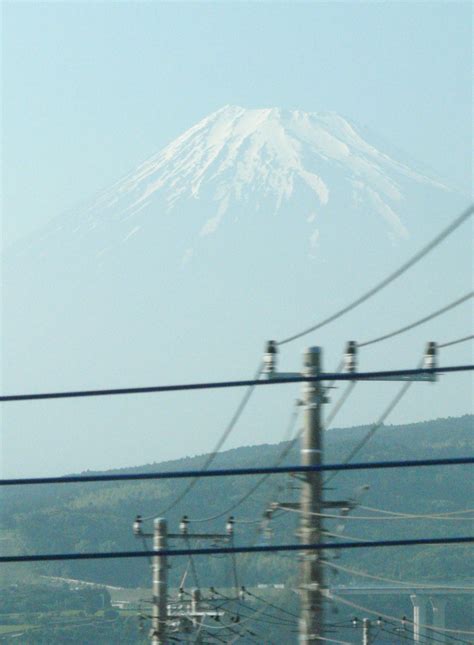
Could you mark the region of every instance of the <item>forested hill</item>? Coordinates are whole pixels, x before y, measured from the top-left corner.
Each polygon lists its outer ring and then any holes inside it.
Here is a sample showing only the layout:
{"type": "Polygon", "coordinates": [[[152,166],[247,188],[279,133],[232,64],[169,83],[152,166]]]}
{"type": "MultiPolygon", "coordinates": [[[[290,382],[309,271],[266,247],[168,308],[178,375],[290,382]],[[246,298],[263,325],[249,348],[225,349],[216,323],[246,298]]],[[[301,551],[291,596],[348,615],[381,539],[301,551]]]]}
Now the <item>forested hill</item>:
{"type": "MultiPolygon", "coordinates": [[[[53,486],[23,486],[2,490],[2,549],[4,553],[26,553],[117,550],[142,548],[133,536],[131,526],[134,516],[139,513],[145,516],[158,514],[186,484],[186,480],[164,481],[94,483],[53,486]]],[[[325,491],[326,499],[345,499],[358,497],[364,485],[371,486],[360,498],[361,505],[399,512],[419,514],[449,512],[473,507],[474,484],[469,465],[381,471],[356,471],[338,475],[325,491]]],[[[465,416],[399,426],[382,426],[357,457],[358,461],[413,459],[474,455],[474,415],[465,416]]],[[[390,549],[390,558],[380,550],[372,550],[369,557],[366,551],[358,553],[358,564],[397,577],[413,579],[465,579],[473,575],[467,565],[467,546],[436,549],[442,557],[433,558],[434,548],[390,549]]],[[[366,521],[348,520],[344,523],[337,520],[327,520],[327,531],[362,538],[384,538],[453,535],[466,535],[472,532],[472,523],[442,520],[392,521],[366,521]]],[[[252,476],[201,480],[177,508],[172,509],[167,516],[171,530],[176,530],[179,519],[184,513],[194,519],[212,516],[224,510],[246,493],[256,480],[252,476]]],[[[61,575],[123,586],[147,586],[150,579],[146,561],[86,561],[79,563],[56,563],[30,567],[27,572],[61,575]]],[[[270,501],[297,501],[299,480],[286,476],[271,476],[249,499],[233,512],[237,520],[258,519],[270,501]]],[[[220,453],[215,460],[214,467],[272,465],[286,444],[281,443],[242,447],[220,453]]],[[[294,559],[279,559],[277,568],[273,557],[258,557],[246,570],[246,585],[261,582],[287,582],[296,572],[294,559]]],[[[369,426],[329,430],[326,435],[326,462],[340,462],[366,433],[369,426]]],[[[125,469],[118,472],[144,472],[179,469],[197,469],[205,462],[206,455],[125,469]]],[[[272,522],[273,540],[293,541],[298,518],[298,513],[281,514],[272,522]]],[[[205,583],[224,585],[228,574],[219,558],[197,564],[205,583]]],[[[249,544],[265,538],[256,531],[257,524],[237,524],[236,541],[249,544]]],[[[199,530],[222,530],[226,517],[212,522],[199,524],[199,530]]],[[[286,458],[286,463],[297,465],[299,458],[296,445],[286,458]]],[[[28,570],[22,566],[9,569],[4,575],[22,575],[28,570]]],[[[172,570],[172,581],[180,576],[180,566],[172,570]]],[[[353,514],[368,515],[360,509],[353,514]]],[[[248,566],[249,558],[241,558],[248,566]]]]}

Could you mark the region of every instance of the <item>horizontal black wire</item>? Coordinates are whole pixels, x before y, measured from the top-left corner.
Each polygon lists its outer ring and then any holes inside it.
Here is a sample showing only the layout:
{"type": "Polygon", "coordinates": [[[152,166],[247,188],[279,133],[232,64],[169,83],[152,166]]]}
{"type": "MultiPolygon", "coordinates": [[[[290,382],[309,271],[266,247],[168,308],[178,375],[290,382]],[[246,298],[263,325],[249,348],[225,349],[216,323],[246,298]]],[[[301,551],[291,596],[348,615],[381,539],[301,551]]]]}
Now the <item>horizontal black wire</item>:
{"type": "Polygon", "coordinates": [[[10,563],[71,560],[110,559],[117,559],[151,557],[158,555],[162,557],[171,557],[241,553],[260,553],[286,551],[312,551],[342,549],[388,547],[407,546],[455,544],[465,544],[474,543],[474,536],[457,537],[425,538],[390,540],[304,544],[292,544],[222,547],[179,549],[171,549],[139,551],[94,552],[78,553],[48,554],[0,556],[0,563],[10,563]]]}
{"type": "Polygon", "coordinates": [[[322,471],[357,470],[365,470],[393,468],[403,468],[470,464],[474,463],[474,457],[460,457],[458,458],[446,458],[415,460],[393,461],[362,462],[305,466],[298,465],[288,466],[257,467],[222,469],[202,471],[202,470],[168,471],[145,473],[121,473],[106,475],[80,475],[25,478],[0,479],[0,486],[81,483],[105,481],[122,481],[193,478],[198,476],[207,478],[214,477],[272,474],[298,473],[322,471]]]}
{"type": "Polygon", "coordinates": [[[431,375],[474,370],[474,365],[457,365],[444,367],[381,371],[353,373],[322,373],[317,376],[297,375],[289,377],[278,377],[262,380],[244,380],[196,383],[142,387],[70,391],[28,394],[6,395],[0,396],[0,402],[5,402],[89,397],[169,392],[241,387],[267,385],[273,385],[306,382],[331,381],[350,381],[380,379],[388,377],[407,377],[421,375],[431,375]]]}

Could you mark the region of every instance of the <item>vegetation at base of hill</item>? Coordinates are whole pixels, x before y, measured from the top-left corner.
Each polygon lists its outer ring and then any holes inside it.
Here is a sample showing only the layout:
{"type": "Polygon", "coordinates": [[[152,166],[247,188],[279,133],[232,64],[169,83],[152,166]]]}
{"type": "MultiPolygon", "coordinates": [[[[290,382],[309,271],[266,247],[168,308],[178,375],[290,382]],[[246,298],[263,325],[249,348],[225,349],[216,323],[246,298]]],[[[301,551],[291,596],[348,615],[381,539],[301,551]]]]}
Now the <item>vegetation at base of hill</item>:
{"type": "MultiPolygon", "coordinates": [[[[49,486],[21,487],[2,490],[2,536],[10,538],[2,542],[3,553],[32,553],[131,550],[142,549],[143,543],[132,536],[131,525],[136,514],[156,516],[186,484],[185,480],[136,481],[49,486]]],[[[461,466],[341,472],[324,491],[326,500],[356,499],[365,506],[412,514],[436,514],[472,508],[474,484],[469,464],[461,466]]],[[[326,552],[326,558],[353,570],[403,581],[473,584],[471,546],[455,545],[326,552]]],[[[357,457],[357,461],[396,460],[466,456],[474,454],[474,415],[401,426],[383,426],[357,457]]],[[[276,474],[267,479],[254,495],[231,513],[236,516],[235,543],[240,544],[294,542],[299,513],[276,513],[266,532],[260,533],[258,524],[244,522],[260,518],[271,501],[298,501],[299,479],[276,474]]],[[[150,565],[144,560],[61,562],[2,567],[2,583],[37,580],[39,575],[58,576],[120,586],[150,588],[150,565]]],[[[468,535],[472,533],[472,522],[464,521],[420,519],[393,521],[374,521],[326,519],[325,529],[344,538],[383,539],[468,535]]],[[[240,499],[256,481],[253,476],[201,480],[179,506],[167,515],[169,530],[176,533],[180,517],[201,518],[218,514],[240,499]]],[[[238,583],[249,587],[261,584],[285,584],[284,596],[298,585],[298,556],[279,554],[237,556],[238,583]]],[[[188,570],[187,587],[230,587],[234,582],[230,558],[209,558],[195,557],[196,580],[188,570]]],[[[285,443],[233,449],[219,454],[215,461],[215,468],[273,465],[285,443]]],[[[325,462],[340,462],[367,432],[367,427],[330,430],[326,435],[325,462]]],[[[118,472],[198,469],[207,458],[203,456],[153,464],[118,472]]],[[[465,599],[456,597],[450,600],[449,623],[469,629],[471,613],[465,599]]],[[[385,584],[351,573],[340,571],[336,577],[328,566],[327,580],[329,586],[385,584]]],[[[410,606],[399,606],[397,599],[371,597],[366,601],[398,614],[411,612],[410,606]]],[[[177,587],[187,564],[184,558],[170,559],[170,587],[177,587]]],[[[189,530],[223,532],[226,515],[214,521],[191,526],[189,530]]],[[[287,465],[300,462],[296,446],[286,458],[287,465]]],[[[126,618],[121,615],[116,628],[133,630],[126,618]]],[[[88,642],[84,631],[82,640],[39,640],[33,642],[88,642]]],[[[124,641],[114,637],[114,642],[141,642],[139,632],[124,641]]],[[[351,515],[371,515],[370,511],[358,508],[351,515]]],[[[327,542],[340,539],[327,535],[327,542]]]]}
{"type": "Polygon", "coordinates": [[[28,585],[24,584],[15,584],[1,588],[0,621],[5,614],[22,614],[28,612],[32,613],[47,612],[61,612],[71,610],[82,611],[88,614],[92,614],[101,609],[110,609],[110,595],[106,588],[95,588],[85,587],[72,590],[66,585],[55,586],[43,584],[28,585]]]}
{"type": "Polygon", "coordinates": [[[64,584],[17,584],[0,587],[0,642],[12,640],[37,644],[74,643],[94,643],[129,642],[140,643],[137,621],[121,616],[115,609],[111,608],[110,595],[106,588],[74,587],[64,584]]]}

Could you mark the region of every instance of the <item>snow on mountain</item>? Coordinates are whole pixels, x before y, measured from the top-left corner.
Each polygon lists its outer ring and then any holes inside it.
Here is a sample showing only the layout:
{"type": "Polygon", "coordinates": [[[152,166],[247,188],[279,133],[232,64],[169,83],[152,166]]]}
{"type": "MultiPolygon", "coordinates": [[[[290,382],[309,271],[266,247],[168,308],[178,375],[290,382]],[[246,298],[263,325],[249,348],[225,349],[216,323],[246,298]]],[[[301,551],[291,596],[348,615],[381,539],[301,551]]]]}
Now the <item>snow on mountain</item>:
{"type": "MultiPolygon", "coordinates": [[[[59,216],[38,233],[8,249],[2,267],[2,375],[4,392],[53,391],[246,377],[258,362],[265,338],[283,338],[340,309],[384,277],[442,228],[458,209],[454,193],[386,154],[386,146],[368,143],[373,140],[337,114],[225,107],[204,119],[83,207],[59,216]]],[[[40,406],[9,407],[5,423],[4,460],[20,463],[25,450],[24,427],[38,428],[29,447],[31,454],[45,455],[56,453],[73,464],[76,446],[107,455],[112,444],[132,464],[137,444],[145,444],[152,460],[166,454],[168,433],[177,433],[188,451],[202,452],[202,441],[220,433],[236,394],[221,392],[197,397],[124,397],[40,406]]],[[[327,366],[334,364],[347,338],[365,339],[403,324],[445,304],[445,294],[472,275],[460,249],[456,262],[424,262],[410,276],[329,328],[327,334],[307,337],[308,343],[323,344],[327,366]]],[[[267,395],[244,420],[245,435],[239,435],[239,441],[263,441],[293,405],[294,389],[267,395]]],[[[376,363],[364,352],[364,369],[382,364],[404,367],[423,346],[416,336],[404,353],[383,348],[376,363]]],[[[357,402],[358,409],[375,410],[383,385],[357,402]]],[[[298,369],[297,346],[282,361],[283,369],[298,369]]],[[[460,320],[459,336],[468,323],[460,320]]],[[[424,403],[432,415],[432,401],[424,403]]]]}
{"type": "MultiPolygon", "coordinates": [[[[76,223],[76,232],[86,226],[89,230],[108,220],[133,221],[121,240],[126,241],[138,233],[142,225],[135,223],[139,214],[159,202],[161,211],[172,212],[184,202],[205,202],[212,205],[200,227],[200,236],[206,236],[216,231],[226,213],[234,206],[251,206],[254,211],[264,209],[275,212],[290,201],[297,206],[301,192],[311,197],[304,202],[311,207],[308,217],[327,208],[336,193],[348,194],[348,204],[365,207],[378,214],[385,222],[392,237],[405,238],[408,233],[399,211],[400,204],[406,199],[405,185],[409,183],[444,189],[442,185],[384,154],[362,138],[348,121],[334,113],[309,113],[297,110],[291,111],[276,109],[247,109],[235,106],[226,106],[202,120],[100,195],[76,223]]],[[[314,244],[319,232],[312,230],[310,244],[314,244]]]]}

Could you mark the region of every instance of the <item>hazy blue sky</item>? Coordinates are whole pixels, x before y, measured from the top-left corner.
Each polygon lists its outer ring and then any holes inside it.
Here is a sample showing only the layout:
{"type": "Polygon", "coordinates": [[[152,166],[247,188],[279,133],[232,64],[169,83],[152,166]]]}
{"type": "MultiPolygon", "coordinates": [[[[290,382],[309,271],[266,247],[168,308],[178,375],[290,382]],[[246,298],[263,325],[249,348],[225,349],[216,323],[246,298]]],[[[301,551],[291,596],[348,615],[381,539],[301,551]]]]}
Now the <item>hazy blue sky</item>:
{"type": "MultiPolygon", "coordinates": [[[[412,159],[469,195],[472,181],[472,7],[470,2],[168,2],[2,2],[2,188],[3,242],[7,245],[34,231],[54,217],[85,202],[206,115],[227,104],[337,112],[367,127],[400,151],[402,160],[412,159]]],[[[177,396],[67,402],[10,408],[5,428],[19,464],[6,464],[9,474],[35,474],[138,464],[157,458],[146,446],[163,446],[157,427],[175,429],[166,457],[210,449],[241,393],[190,395],[183,405],[177,396]],[[203,433],[201,443],[187,444],[196,427],[203,433]],[[70,418],[73,430],[64,435],[63,426],[70,418]]],[[[226,321],[206,346],[199,345],[203,329],[167,310],[163,327],[197,340],[194,362],[173,354],[168,337],[159,345],[159,328],[154,338],[126,338],[129,363],[123,366],[121,352],[111,354],[110,363],[94,356],[93,343],[74,349],[85,357],[82,370],[49,338],[54,355],[50,364],[28,366],[24,373],[30,388],[41,391],[48,377],[50,387],[103,387],[207,379],[214,364],[212,375],[246,378],[254,370],[266,335],[290,333],[315,321],[322,313],[308,295],[314,275],[306,278],[306,291],[299,278],[289,275],[287,287],[295,306],[284,301],[272,320],[259,319],[253,307],[244,308],[239,319],[225,320],[217,294],[203,314],[226,321]],[[226,364],[227,338],[233,338],[233,358],[226,364]]],[[[325,367],[333,368],[342,343],[356,333],[362,339],[414,320],[464,294],[470,277],[466,252],[472,228],[465,227],[423,265],[424,277],[443,272],[443,279],[428,293],[418,292],[419,267],[400,286],[367,306],[346,324],[346,317],[317,336],[301,340],[282,357],[282,369],[297,369],[304,345],[316,342],[329,347],[325,367]]],[[[410,336],[404,336],[368,355],[365,367],[414,365],[425,339],[447,340],[469,333],[473,321],[467,306],[410,336]]],[[[419,420],[421,407],[424,417],[472,412],[472,380],[466,376],[443,380],[442,397],[429,384],[414,388],[392,421],[419,420]]],[[[231,445],[279,440],[295,391],[280,397],[262,391],[231,445]]],[[[393,392],[393,383],[374,396],[369,386],[360,385],[358,402],[337,420],[343,425],[372,420],[393,392]]],[[[367,268],[364,278],[335,258],[333,269],[355,297],[394,265],[393,255],[384,267],[367,268]]],[[[319,301],[329,309],[347,305],[348,294],[333,290],[325,275],[319,301]]],[[[418,216],[429,237],[440,229],[428,208],[418,216]]],[[[466,362],[470,349],[465,344],[451,349],[446,362],[466,362]]],[[[397,263],[415,249],[401,246],[397,263]]],[[[191,294],[189,300],[199,311],[199,295],[191,294]]],[[[114,286],[117,302],[122,296],[119,285],[114,286]]],[[[93,319],[94,311],[85,311],[84,320],[93,319]]],[[[222,257],[222,280],[225,287],[225,261],[222,257]]],[[[143,289],[154,289],[153,278],[143,289]]]]}
{"type": "Polygon", "coordinates": [[[471,177],[471,54],[472,20],[470,2],[290,2],[194,2],[103,2],[3,2],[3,15],[3,222],[5,243],[22,235],[50,218],[88,198],[211,111],[229,103],[252,107],[278,106],[306,110],[333,110],[365,125],[441,175],[469,192],[471,177]]]}

